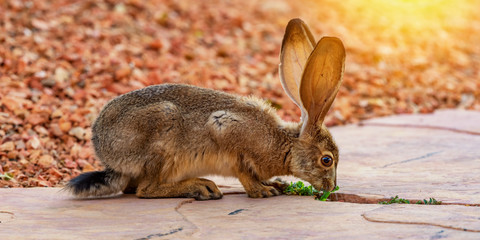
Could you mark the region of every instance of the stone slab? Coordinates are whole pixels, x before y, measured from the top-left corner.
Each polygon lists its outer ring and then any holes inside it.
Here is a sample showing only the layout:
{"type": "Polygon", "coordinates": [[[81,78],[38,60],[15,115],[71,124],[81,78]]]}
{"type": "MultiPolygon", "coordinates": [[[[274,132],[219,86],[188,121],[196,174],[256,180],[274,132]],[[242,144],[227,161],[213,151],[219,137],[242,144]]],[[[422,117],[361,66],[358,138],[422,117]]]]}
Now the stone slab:
{"type": "MultiPolygon", "coordinates": [[[[338,168],[338,184],[344,193],[377,195],[389,198],[398,195],[404,198],[415,199],[434,198],[449,203],[480,204],[480,135],[474,135],[465,133],[428,128],[407,128],[383,126],[357,126],[351,125],[332,129],[332,133],[340,147],[340,160],[338,168]]],[[[480,123],[480,112],[473,112],[468,114],[470,120],[480,123]]],[[[429,118],[429,121],[435,122],[435,118],[429,118]]],[[[413,114],[411,118],[420,118],[413,114]]]]}
{"type": "Polygon", "coordinates": [[[173,231],[178,231],[177,236],[187,236],[195,231],[196,227],[179,214],[176,210],[186,199],[139,199],[132,195],[102,199],[77,200],[66,196],[57,188],[42,188],[20,189],[0,189],[0,239],[136,239],[151,238],[166,235],[173,231]]]}
{"type": "Polygon", "coordinates": [[[200,229],[191,236],[195,239],[326,239],[468,239],[478,239],[479,233],[474,231],[480,227],[480,207],[450,206],[388,205],[368,204],[361,204],[315,201],[312,197],[300,196],[281,196],[268,199],[251,199],[241,195],[227,195],[222,200],[202,202],[195,201],[180,208],[179,212],[200,229]],[[460,215],[458,209],[464,210],[460,215]]]}
{"type": "Polygon", "coordinates": [[[434,206],[359,204],[336,202],[321,202],[305,196],[282,196],[266,199],[252,199],[243,194],[227,194],[223,199],[214,201],[194,201],[190,199],[138,199],[131,195],[124,195],[112,198],[88,200],[75,200],[58,193],[58,188],[35,188],[33,189],[16,189],[2,190],[0,213],[0,239],[226,239],[316,239],[320,238],[337,239],[390,239],[394,238],[437,239],[478,239],[480,228],[480,208],[450,205],[434,206]]]}
{"type": "Polygon", "coordinates": [[[476,232],[478,238],[480,235],[480,208],[478,207],[443,205],[428,206],[416,205],[395,204],[377,208],[373,210],[365,212],[362,216],[366,219],[373,222],[399,224],[429,225],[447,229],[462,231],[476,232]]]}
{"type": "Polygon", "coordinates": [[[475,111],[447,109],[442,110],[438,110],[431,114],[405,114],[389,116],[389,117],[376,118],[364,121],[361,123],[367,125],[385,125],[401,127],[430,128],[443,129],[447,131],[458,131],[480,135],[480,121],[479,112],[475,111]]]}
{"type": "MultiPolygon", "coordinates": [[[[190,199],[137,199],[133,194],[101,199],[75,200],[54,188],[12,189],[0,189],[0,239],[221,239],[317,239],[321,238],[336,239],[480,239],[480,135],[474,134],[480,121],[480,112],[442,111],[438,114],[399,116],[372,120],[375,124],[352,125],[332,128],[332,133],[340,147],[340,160],[338,172],[338,183],[340,190],[334,197],[345,202],[316,202],[312,197],[282,196],[265,199],[249,199],[237,179],[210,176],[225,194],[222,200],[201,202],[190,199]],[[421,205],[383,205],[366,203],[395,196],[412,200],[418,200],[431,197],[452,205],[429,206],[421,205]],[[460,127],[453,129],[456,125],[441,119],[456,119],[460,127]],[[402,127],[406,123],[417,124],[402,127]]],[[[285,177],[286,181],[297,181],[291,177],[285,177]]]]}

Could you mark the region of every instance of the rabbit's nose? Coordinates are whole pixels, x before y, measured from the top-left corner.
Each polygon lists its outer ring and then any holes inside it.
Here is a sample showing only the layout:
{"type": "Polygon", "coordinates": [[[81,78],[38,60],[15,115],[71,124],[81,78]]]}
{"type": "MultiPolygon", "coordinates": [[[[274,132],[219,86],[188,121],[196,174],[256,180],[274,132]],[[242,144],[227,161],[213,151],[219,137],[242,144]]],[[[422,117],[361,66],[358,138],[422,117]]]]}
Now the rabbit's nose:
{"type": "Polygon", "coordinates": [[[328,191],[332,191],[336,186],[336,184],[335,180],[324,178],[323,181],[321,190],[324,191],[324,190],[328,191]]]}

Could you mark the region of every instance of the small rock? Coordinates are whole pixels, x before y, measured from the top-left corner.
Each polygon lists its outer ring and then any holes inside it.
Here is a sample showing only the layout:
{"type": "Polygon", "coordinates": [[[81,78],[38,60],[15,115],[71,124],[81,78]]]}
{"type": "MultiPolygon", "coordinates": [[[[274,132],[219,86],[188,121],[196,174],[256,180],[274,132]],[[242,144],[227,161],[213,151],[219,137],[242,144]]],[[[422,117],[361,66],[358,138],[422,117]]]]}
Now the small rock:
{"type": "Polygon", "coordinates": [[[9,153],[8,151],[7,158],[10,159],[17,159],[18,153],[17,151],[10,151],[9,153]]]}
{"type": "Polygon", "coordinates": [[[39,157],[42,153],[42,151],[40,150],[32,150],[31,152],[30,150],[30,155],[28,157],[29,161],[33,163],[36,163],[39,157]]]}
{"type": "Polygon", "coordinates": [[[6,152],[4,151],[13,151],[15,148],[15,146],[14,142],[10,141],[8,142],[3,143],[5,144],[0,145],[0,151],[6,152]]]}
{"type": "Polygon", "coordinates": [[[74,88],[68,87],[64,89],[64,92],[67,96],[72,97],[74,96],[75,92],[73,89],[74,88]]]}
{"type": "Polygon", "coordinates": [[[127,9],[125,5],[126,4],[120,3],[118,5],[117,3],[114,7],[114,11],[118,13],[123,14],[127,11],[127,9]]]}
{"type": "Polygon", "coordinates": [[[84,140],[85,136],[85,131],[86,133],[85,129],[84,129],[80,127],[75,127],[71,129],[68,133],[70,135],[75,137],[80,140],[84,140]]]}
{"type": "Polygon", "coordinates": [[[69,72],[63,68],[61,67],[59,67],[55,69],[54,77],[54,81],[61,84],[65,83],[68,80],[69,76],[69,72]]]}
{"type": "Polygon", "coordinates": [[[38,184],[39,187],[51,187],[52,186],[51,183],[50,183],[47,181],[46,181],[42,180],[44,181],[39,181],[38,184]]]}
{"type": "Polygon", "coordinates": [[[19,163],[23,166],[24,166],[24,167],[29,165],[31,163],[29,161],[25,159],[21,159],[20,161],[19,159],[19,163]]]}
{"type": "Polygon", "coordinates": [[[156,39],[152,41],[148,44],[149,48],[157,50],[162,48],[163,46],[163,41],[162,43],[161,39],[156,39]]]}
{"type": "Polygon", "coordinates": [[[31,113],[26,119],[27,122],[33,125],[38,125],[46,122],[48,120],[43,115],[36,113],[31,113]]]}
{"type": "Polygon", "coordinates": [[[132,91],[132,88],[124,84],[118,83],[114,83],[109,85],[106,87],[107,90],[118,94],[123,94],[132,91]]]}
{"type": "Polygon", "coordinates": [[[49,133],[47,129],[44,127],[40,125],[38,125],[34,127],[35,132],[39,133],[38,134],[38,135],[43,136],[48,136],[49,133]]]}
{"type": "Polygon", "coordinates": [[[54,158],[50,155],[46,154],[47,155],[43,155],[38,159],[37,164],[43,167],[48,167],[52,166],[55,162],[54,158]]]}
{"type": "Polygon", "coordinates": [[[19,109],[16,109],[13,111],[15,116],[16,116],[21,119],[23,120],[31,113],[26,109],[22,109],[23,108],[19,109]]]}
{"type": "Polygon", "coordinates": [[[46,22],[42,20],[38,19],[32,19],[31,22],[32,26],[38,29],[43,30],[48,30],[49,28],[49,24],[46,22]]]}
{"type": "Polygon", "coordinates": [[[84,159],[88,159],[92,154],[91,149],[88,147],[83,147],[81,151],[78,152],[78,157],[84,159]]]}
{"type": "Polygon", "coordinates": [[[46,78],[42,80],[41,79],[41,83],[44,87],[48,87],[50,88],[54,87],[56,83],[54,79],[50,78],[46,78]]]}
{"type": "Polygon", "coordinates": [[[48,171],[49,174],[53,176],[62,177],[63,175],[58,169],[54,168],[50,168],[48,171]]]}
{"type": "Polygon", "coordinates": [[[19,140],[15,142],[16,149],[19,150],[21,149],[25,149],[26,146],[24,141],[23,140],[19,140]]]}
{"type": "Polygon", "coordinates": [[[1,101],[1,105],[5,106],[5,107],[11,111],[13,111],[22,107],[22,105],[17,99],[9,97],[4,97],[1,101]]]}
{"type": "Polygon", "coordinates": [[[59,118],[63,116],[63,112],[59,109],[57,109],[53,111],[51,115],[51,118],[59,118]]]}
{"type": "Polygon", "coordinates": [[[34,149],[38,149],[40,147],[41,143],[39,139],[37,138],[39,137],[34,136],[27,142],[27,146],[34,149]]]}
{"type": "Polygon", "coordinates": [[[64,166],[67,168],[74,169],[78,167],[78,164],[74,161],[70,159],[66,159],[65,162],[64,166]]]}
{"type": "Polygon", "coordinates": [[[74,144],[70,149],[70,155],[74,157],[78,157],[80,152],[82,149],[82,147],[80,145],[76,144],[74,144]]]}
{"type": "Polygon", "coordinates": [[[69,117],[69,120],[72,122],[82,123],[84,120],[83,114],[82,116],[80,113],[75,113],[73,114],[69,117]]]}
{"type": "Polygon", "coordinates": [[[59,127],[64,133],[69,132],[72,126],[71,122],[67,121],[63,122],[62,121],[59,125],[59,127]]]}
{"type": "Polygon", "coordinates": [[[59,124],[55,123],[52,123],[50,126],[50,130],[52,134],[58,137],[63,135],[64,134],[62,130],[60,128],[59,124]]]}
{"type": "Polygon", "coordinates": [[[34,77],[42,79],[46,77],[47,75],[48,74],[44,71],[39,71],[35,73],[34,76],[34,77]]]}
{"type": "Polygon", "coordinates": [[[117,79],[121,79],[128,76],[131,72],[131,68],[128,66],[120,68],[119,69],[115,71],[115,78],[117,79]]]}
{"type": "Polygon", "coordinates": [[[91,129],[90,129],[86,131],[84,138],[87,139],[92,139],[92,134],[91,129]]]}

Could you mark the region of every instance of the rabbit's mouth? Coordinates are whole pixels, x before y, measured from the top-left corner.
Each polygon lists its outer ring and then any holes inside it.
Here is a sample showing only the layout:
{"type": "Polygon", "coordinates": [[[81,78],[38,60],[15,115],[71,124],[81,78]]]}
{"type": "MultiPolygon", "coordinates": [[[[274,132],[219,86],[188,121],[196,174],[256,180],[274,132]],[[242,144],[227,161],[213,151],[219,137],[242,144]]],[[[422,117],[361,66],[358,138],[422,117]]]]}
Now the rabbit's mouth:
{"type": "Polygon", "coordinates": [[[321,184],[312,184],[317,190],[326,191],[333,191],[336,186],[335,181],[331,180],[333,179],[323,178],[321,182],[321,184]]]}

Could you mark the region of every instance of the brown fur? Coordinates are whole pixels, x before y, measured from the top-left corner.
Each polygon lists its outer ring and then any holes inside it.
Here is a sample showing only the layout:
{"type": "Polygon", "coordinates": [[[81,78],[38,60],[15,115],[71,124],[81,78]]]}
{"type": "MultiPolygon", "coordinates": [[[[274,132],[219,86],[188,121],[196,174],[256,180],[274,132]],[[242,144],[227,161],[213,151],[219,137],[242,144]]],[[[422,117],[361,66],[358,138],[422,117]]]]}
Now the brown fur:
{"type": "Polygon", "coordinates": [[[122,190],[144,198],[171,197],[192,197],[201,200],[222,198],[222,194],[213,182],[199,177],[207,175],[217,175],[237,177],[250,197],[268,197],[281,194],[268,179],[280,175],[293,175],[309,182],[317,189],[332,190],[336,184],[336,169],[338,162],[338,150],[328,130],[321,124],[309,122],[309,132],[301,132],[302,123],[285,122],[277,116],[274,109],[263,101],[253,97],[243,97],[193,86],[177,84],[164,84],[151,86],[122,95],[109,102],[100,113],[92,128],[92,140],[96,154],[106,167],[105,171],[74,179],[65,187],[79,197],[107,195],[122,190]],[[326,169],[320,162],[321,157],[327,154],[332,156],[334,164],[326,169]]]}
{"type": "MultiPolygon", "coordinates": [[[[282,121],[276,114],[274,110],[261,100],[236,96],[212,90],[186,85],[164,84],[152,86],[125,94],[113,100],[104,107],[92,129],[95,152],[107,169],[111,169],[135,181],[138,188],[136,192],[139,197],[173,197],[190,196],[187,192],[199,192],[200,199],[208,197],[203,189],[207,180],[197,180],[195,178],[211,174],[238,177],[250,197],[266,197],[279,194],[271,187],[261,183],[274,176],[293,174],[312,183],[318,188],[333,189],[334,183],[324,186],[322,179],[320,184],[314,179],[324,175],[316,162],[322,151],[327,150],[338,156],[335,145],[326,128],[322,130],[317,140],[298,138],[301,125],[282,121]],[[290,153],[285,162],[286,152],[290,153]]],[[[104,193],[91,191],[78,195],[87,196],[94,194],[99,197],[104,193]]],[[[210,187],[215,194],[219,193],[218,187],[210,187]]],[[[126,184],[120,190],[128,188],[126,184]]]]}

